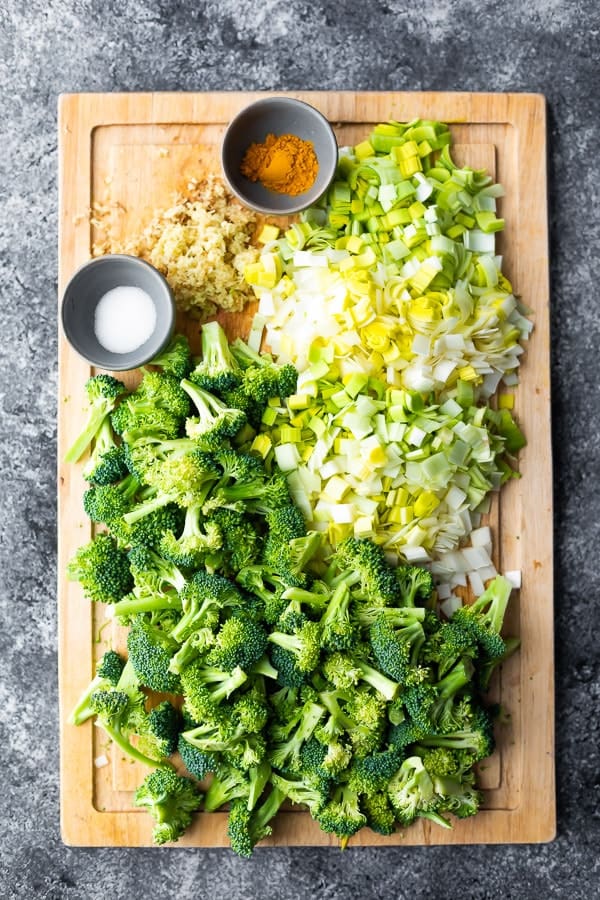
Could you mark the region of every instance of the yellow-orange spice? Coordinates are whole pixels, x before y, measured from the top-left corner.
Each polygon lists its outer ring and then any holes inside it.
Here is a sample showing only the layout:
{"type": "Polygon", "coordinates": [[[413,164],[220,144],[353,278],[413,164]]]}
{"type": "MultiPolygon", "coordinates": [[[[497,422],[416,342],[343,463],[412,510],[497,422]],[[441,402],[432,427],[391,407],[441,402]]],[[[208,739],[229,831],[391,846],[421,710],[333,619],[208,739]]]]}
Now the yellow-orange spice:
{"type": "Polygon", "coordinates": [[[292,134],[279,135],[268,134],[264,143],[252,143],[248,148],[241,163],[241,173],[253,182],[259,181],[269,190],[294,196],[309,190],[314,183],[318,172],[318,162],[312,142],[304,140],[292,134]]]}

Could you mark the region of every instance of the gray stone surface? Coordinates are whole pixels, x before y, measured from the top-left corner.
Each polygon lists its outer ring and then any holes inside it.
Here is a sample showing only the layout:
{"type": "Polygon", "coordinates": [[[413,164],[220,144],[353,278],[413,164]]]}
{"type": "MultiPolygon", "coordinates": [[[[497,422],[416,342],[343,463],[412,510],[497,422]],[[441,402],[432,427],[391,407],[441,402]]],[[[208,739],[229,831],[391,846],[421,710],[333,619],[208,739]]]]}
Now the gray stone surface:
{"type": "Polygon", "coordinates": [[[600,662],[597,639],[600,433],[598,286],[600,282],[597,154],[600,116],[600,7],[592,0],[507,0],[440,0],[418,5],[401,0],[321,3],[236,0],[174,2],[143,0],[6,0],[0,6],[0,197],[0,271],[2,322],[0,346],[0,495],[4,513],[0,520],[0,744],[3,762],[0,896],[8,898],[229,898],[378,898],[389,899],[590,898],[600,896],[600,762],[598,713],[600,662]],[[544,92],[548,98],[552,274],[552,346],[556,529],[557,734],[559,836],[552,845],[331,851],[290,849],[265,850],[246,863],[227,852],[93,850],[64,848],[59,836],[55,579],[55,469],[57,153],[56,102],[60,91],[156,90],[222,89],[451,89],[544,92]]]}

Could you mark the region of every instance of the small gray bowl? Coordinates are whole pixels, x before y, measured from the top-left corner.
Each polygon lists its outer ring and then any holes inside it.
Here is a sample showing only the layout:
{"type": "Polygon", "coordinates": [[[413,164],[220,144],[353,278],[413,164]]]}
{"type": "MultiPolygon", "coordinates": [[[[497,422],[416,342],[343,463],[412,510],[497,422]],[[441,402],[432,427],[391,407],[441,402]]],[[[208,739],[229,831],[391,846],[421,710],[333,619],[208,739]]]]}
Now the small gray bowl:
{"type": "Polygon", "coordinates": [[[95,258],[78,269],[69,281],[63,296],[61,311],[63,331],[71,346],[87,361],[100,368],[115,371],[123,371],[137,368],[153,359],[172,340],[175,324],[175,302],[169,285],[160,272],[144,260],[128,255],[113,254],[95,258]],[[95,311],[100,298],[110,290],[123,286],[133,286],[145,291],[152,299],[156,312],[156,326],[151,336],[135,350],[124,353],[115,353],[106,349],[99,343],[94,330],[95,311]]]}
{"type": "Polygon", "coordinates": [[[227,183],[232,192],[247,206],[261,213],[272,215],[288,215],[297,213],[315,203],[327,189],[335,174],[338,158],[338,148],[334,132],[329,122],[320,112],[305,102],[285,97],[267,97],[251,104],[240,112],[230,123],[225,133],[222,145],[222,168],[227,183]],[[241,174],[240,167],[244,156],[251,143],[263,143],[268,134],[293,134],[302,139],[312,142],[318,161],[318,174],[312,187],[303,193],[293,196],[270,191],[259,182],[252,182],[241,174]]]}

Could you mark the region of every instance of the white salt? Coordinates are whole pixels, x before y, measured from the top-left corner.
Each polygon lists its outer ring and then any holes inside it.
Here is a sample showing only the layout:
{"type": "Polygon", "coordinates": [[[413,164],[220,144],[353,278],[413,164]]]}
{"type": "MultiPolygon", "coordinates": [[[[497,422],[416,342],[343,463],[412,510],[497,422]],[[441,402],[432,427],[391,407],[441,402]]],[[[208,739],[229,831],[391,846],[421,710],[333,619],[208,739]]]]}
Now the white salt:
{"type": "Polygon", "coordinates": [[[100,299],[96,307],[94,327],[96,337],[101,345],[110,352],[122,354],[132,352],[143,344],[154,332],[156,325],[156,309],[151,297],[142,289],[132,286],[120,286],[106,292],[100,299]]]}

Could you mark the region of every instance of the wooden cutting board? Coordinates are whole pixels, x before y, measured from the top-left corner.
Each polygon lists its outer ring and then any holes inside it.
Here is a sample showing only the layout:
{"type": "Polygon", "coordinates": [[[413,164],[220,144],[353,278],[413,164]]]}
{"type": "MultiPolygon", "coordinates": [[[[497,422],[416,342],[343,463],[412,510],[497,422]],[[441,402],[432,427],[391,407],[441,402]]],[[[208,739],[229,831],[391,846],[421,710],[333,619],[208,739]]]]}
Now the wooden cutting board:
{"type": "MultiPolygon", "coordinates": [[[[500,210],[508,225],[499,242],[506,273],[531,312],[535,328],[524,359],[515,411],[529,442],[520,455],[521,478],[504,487],[492,517],[497,567],[503,571],[521,569],[524,587],[514,594],[507,630],[522,637],[522,650],[505,665],[493,689],[509,719],[498,727],[498,749],[479,774],[485,793],[485,809],[474,818],[455,823],[451,832],[423,820],[388,838],[363,828],[350,845],[415,845],[549,841],[555,834],[552,536],[552,485],[550,411],[548,240],[546,184],[545,98],[527,94],[301,92],[286,94],[310,102],[333,122],[340,145],[361,141],[375,123],[389,119],[404,121],[417,117],[443,120],[451,125],[457,162],[488,168],[507,189],[500,210]]],[[[59,104],[60,188],[59,299],[73,271],[88,259],[99,233],[90,210],[99,208],[116,236],[133,235],[192,178],[219,171],[220,142],[227,122],[243,107],[262,95],[251,93],[163,94],[79,94],[62,96],[59,104]]],[[[78,729],[65,723],[69,711],[93,674],[95,662],[110,642],[123,643],[123,634],[105,620],[103,608],[84,601],[79,585],[65,581],[65,565],[79,546],[91,538],[91,527],[82,510],[82,466],[65,466],[62,456],[82,424],[85,380],[94,372],[61,338],[59,353],[58,471],[60,736],[61,740],[61,823],[63,840],[69,845],[142,846],[151,844],[152,821],[146,813],[132,809],[132,792],[147,772],[121,758],[90,722],[78,729]],[[110,764],[97,769],[93,761],[104,753],[110,764]]],[[[338,840],[326,834],[298,807],[278,815],[268,845],[336,845],[338,840]]],[[[200,814],[194,826],[176,846],[226,846],[226,813],[200,814]]],[[[225,322],[230,333],[243,333],[249,317],[240,315],[225,322]]]]}

